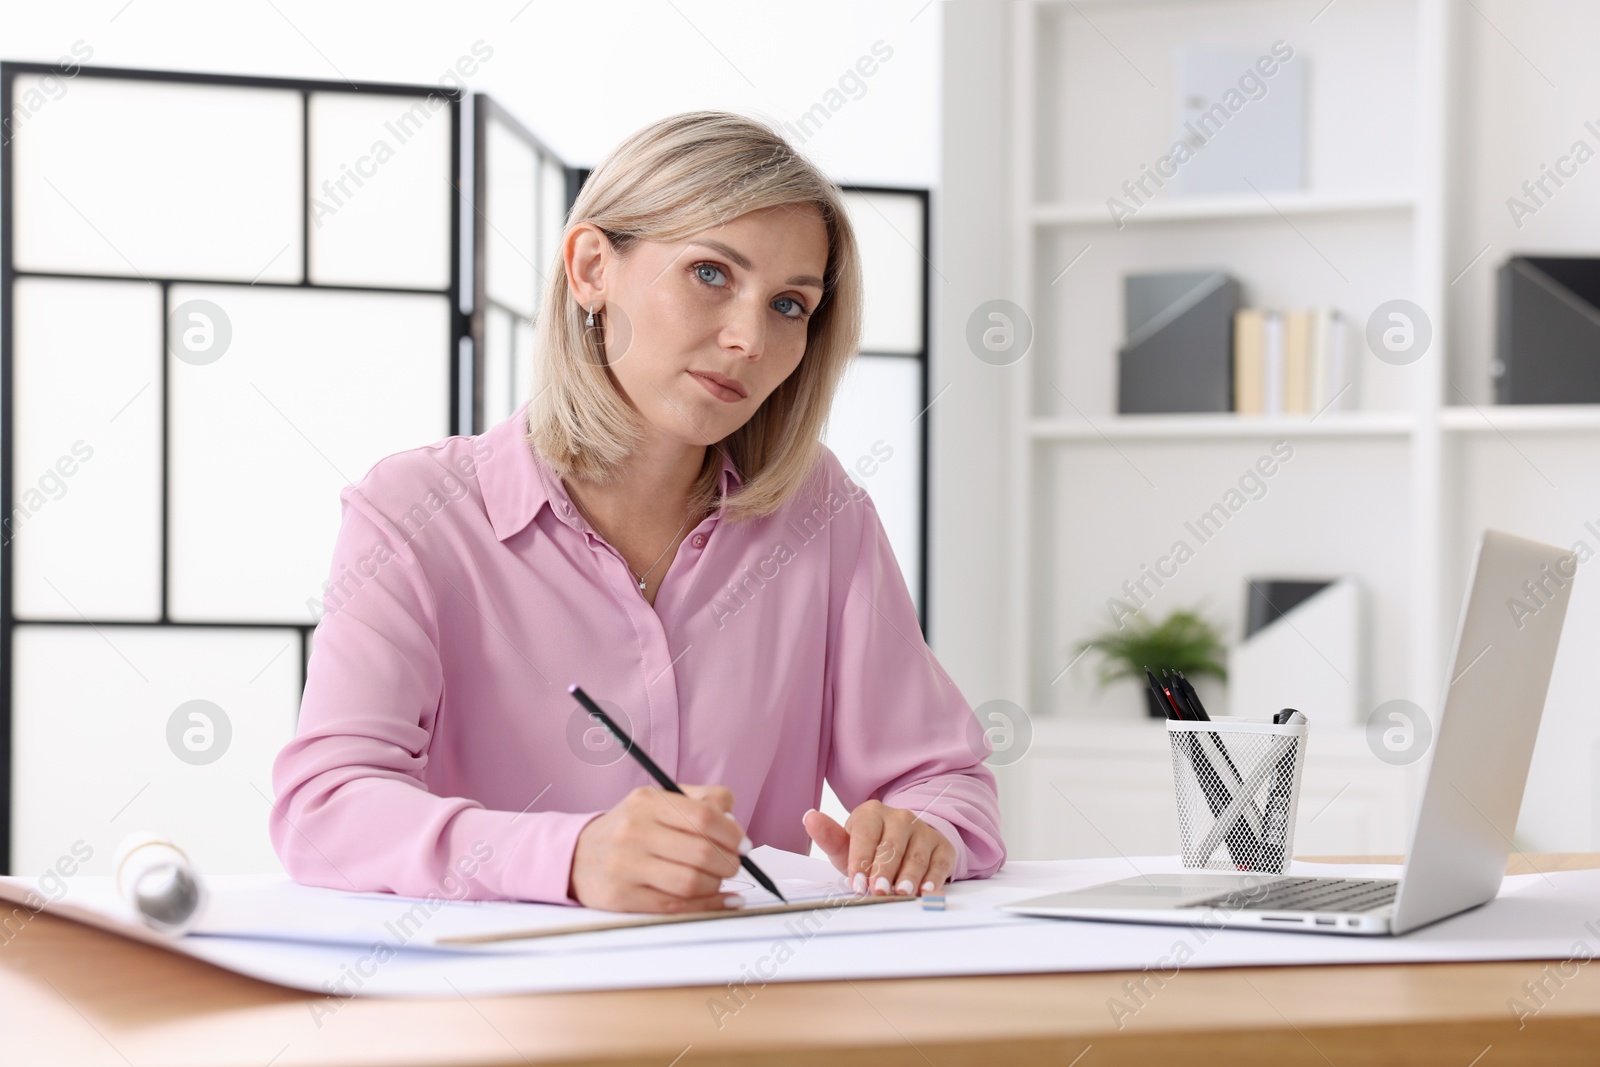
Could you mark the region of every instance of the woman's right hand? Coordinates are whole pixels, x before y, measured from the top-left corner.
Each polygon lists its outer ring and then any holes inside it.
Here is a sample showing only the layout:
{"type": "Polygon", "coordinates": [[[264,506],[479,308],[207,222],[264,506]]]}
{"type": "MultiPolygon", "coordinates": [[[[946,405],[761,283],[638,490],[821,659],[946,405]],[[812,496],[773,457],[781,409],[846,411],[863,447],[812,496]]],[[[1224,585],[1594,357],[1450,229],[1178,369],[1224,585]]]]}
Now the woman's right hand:
{"type": "Polygon", "coordinates": [[[670,913],[738,908],[744,904],[741,897],[720,892],[721,881],[739,871],[741,850],[751,845],[732,815],[734,795],[724,787],[683,785],[684,796],[653,787],[637,787],[609,811],[590,821],[576,838],[568,893],[586,907],[616,911],[670,913]]]}

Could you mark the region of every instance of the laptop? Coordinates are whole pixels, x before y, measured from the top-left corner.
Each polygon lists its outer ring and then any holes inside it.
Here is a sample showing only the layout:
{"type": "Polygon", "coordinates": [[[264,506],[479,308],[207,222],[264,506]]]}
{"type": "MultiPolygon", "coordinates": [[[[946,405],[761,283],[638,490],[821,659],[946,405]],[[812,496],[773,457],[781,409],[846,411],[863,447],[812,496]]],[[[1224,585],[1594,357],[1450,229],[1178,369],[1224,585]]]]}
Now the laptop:
{"type": "Polygon", "coordinates": [[[1404,865],[1398,880],[1237,874],[1152,874],[1003,905],[1002,910],[1026,915],[1086,920],[1260,928],[1343,935],[1399,935],[1486,903],[1498,893],[1509,855],[1577,562],[1570,551],[1488,529],[1479,541],[1459,622],[1427,773],[1404,865]]]}

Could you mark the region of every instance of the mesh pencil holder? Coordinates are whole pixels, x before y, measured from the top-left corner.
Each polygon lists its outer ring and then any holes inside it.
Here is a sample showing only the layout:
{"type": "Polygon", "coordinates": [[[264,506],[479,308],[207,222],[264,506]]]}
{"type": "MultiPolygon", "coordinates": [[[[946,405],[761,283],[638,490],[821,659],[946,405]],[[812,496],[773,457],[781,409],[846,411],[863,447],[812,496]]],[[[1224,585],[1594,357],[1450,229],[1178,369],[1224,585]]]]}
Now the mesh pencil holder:
{"type": "Polygon", "coordinates": [[[1307,723],[1278,725],[1265,720],[1217,716],[1206,722],[1170,720],[1166,723],[1171,744],[1182,862],[1185,867],[1280,874],[1286,869],[1292,850],[1305,752],[1307,723]]]}

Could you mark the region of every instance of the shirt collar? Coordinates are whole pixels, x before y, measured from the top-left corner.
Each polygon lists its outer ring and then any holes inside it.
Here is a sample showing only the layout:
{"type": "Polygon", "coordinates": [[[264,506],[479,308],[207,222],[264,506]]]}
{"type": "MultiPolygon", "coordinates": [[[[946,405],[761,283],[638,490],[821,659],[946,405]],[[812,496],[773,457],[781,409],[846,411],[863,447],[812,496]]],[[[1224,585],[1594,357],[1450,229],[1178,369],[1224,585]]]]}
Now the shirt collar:
{"type": "MultiPolygon", "coordinates": [[[[527,432],[527,406],[526,402],[507,418],[481,435],[492,451],[479,465],[478,475],[487,514],[498,539],[504,541],[522,531],[547,503],[564,522],[576,526],[577,514],[559,477],[525,439],[527,432]]],[[[717,445],[722,457],[721,491],[728,496],[743,482],[725,447],[717,445]]]]}

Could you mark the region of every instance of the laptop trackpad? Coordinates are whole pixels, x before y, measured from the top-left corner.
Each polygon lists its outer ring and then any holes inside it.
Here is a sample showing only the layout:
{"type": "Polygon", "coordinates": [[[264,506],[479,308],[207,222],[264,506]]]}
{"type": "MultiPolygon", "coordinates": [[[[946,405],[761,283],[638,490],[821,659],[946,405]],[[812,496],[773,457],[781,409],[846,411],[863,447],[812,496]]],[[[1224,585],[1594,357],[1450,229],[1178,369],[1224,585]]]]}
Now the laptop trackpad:
{"type": "Polygon", "coordinates": [[[1251,889],[1277,876],[1209,874],[1153,874],[1020,901],[1010,907],[1157,909],[1180,907],[1231,891],[1251,889]]]}

